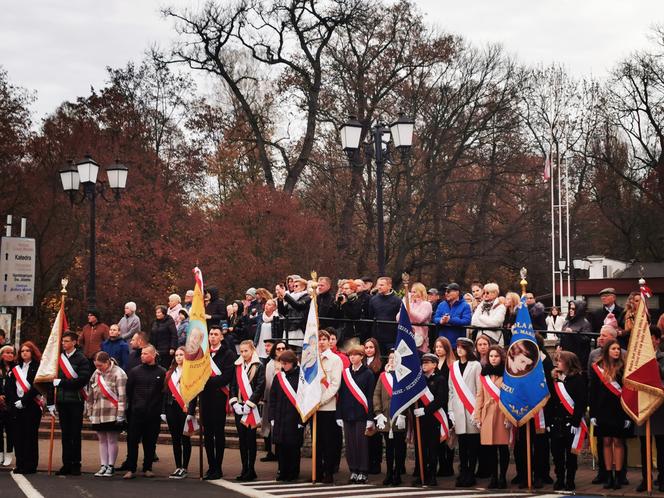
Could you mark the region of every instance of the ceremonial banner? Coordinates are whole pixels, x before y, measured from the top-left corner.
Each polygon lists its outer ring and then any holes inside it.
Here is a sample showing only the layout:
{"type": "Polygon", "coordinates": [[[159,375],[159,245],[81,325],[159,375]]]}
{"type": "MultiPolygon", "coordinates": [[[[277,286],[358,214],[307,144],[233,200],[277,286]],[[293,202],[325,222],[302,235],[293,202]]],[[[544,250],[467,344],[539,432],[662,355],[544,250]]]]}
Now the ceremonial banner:
{"type": "Polygon", "coordinates": [[[396,338],[394,380],[390,405],[390,417],[394,425],[396,417],[406,410],[411,404],[419,399],[424,394],[429,391],[421,367],[420,358],[418,354],[411,322],[407,310],[402,302],[396,338]]]}
{"type": "Polygon", "coordinates": [[[624,409],[637,425],[642,425],[650,416],[664,401],[664,390],[659,373],[659,368],[655,354],[649,329],[645,296],[643,296],[638,306],[634,326],[631,332],[623,378],[624,385],[621,399],[621,403],[624,409]]]}
{"type": "Polygon", "coordinates": [[[500,406],[505,415],[514,425],[522,426],[545,405],[550,395],[546,382],[539,348],[535,339],[535,334],[524,296],[522,297],[507,354],[506,366],[500,393],[500,406]]]}
{"type": "Polygon", "coordinates": [[[64,307],[64,300],[63,298],[61,305],[54,322],[44,350],[42,356],[40,364],[34,382],[37,383],[51,382],[58,377],[58,362],[60,355],[62,333],[68,328],[64,307]]]}
{"type": "Polygon", "coordinates": [[[309,307],[309,311],[304,335],[298,386],[297,393],[297,406],[303,423],[311,417],[317,410],[321,400],[323,389],[324,374],[322,368],[318,346],[318,320],[316,303],[316,299],[313,298],[309,307]]]}
{"type": "Polygon", "coordinates": [[[203,295],[204,289],[201,270],[197,267],[193,270],[195,281],[194,295],[189,315],[189,321],[185,346],[185,355],[180,382],[180,391],[185,405],[197,396],[203,389],[210,376],[211,369],[210,364],[210,355],[208,341],[208,334],[203,295]]]}

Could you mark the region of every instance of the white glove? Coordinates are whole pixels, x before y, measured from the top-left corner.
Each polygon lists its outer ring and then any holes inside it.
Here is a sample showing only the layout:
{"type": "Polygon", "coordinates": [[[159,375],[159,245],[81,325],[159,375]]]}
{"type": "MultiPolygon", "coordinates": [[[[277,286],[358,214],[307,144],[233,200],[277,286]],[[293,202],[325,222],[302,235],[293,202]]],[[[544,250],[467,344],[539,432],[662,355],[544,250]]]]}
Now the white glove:
{"type": "Polygon", "coordinates": [[[245,403],[242,407],[242,414],[247,415],[251,412],[251,407],[245,403]]]}
{"type": "Polygon", "coordinates": [[[273,420],[271,420],[270,422],[272,429],[274,426],[275,421],[273,420]]]}
{"type": "Polygon", "coordinates": [[[629,429],[629,428],[631,425],[631,421],[629,420],[625,420],[624,429],[629,429]]]}
{"type": "Polygon", "coordinates": [[[375,424],[374,423],[372,420],[367,420],[366,424],[366,428],[367,430],[373,428],[375,424]]]}
{"type": "Polygon", "coordinates": [[[21,409],[23,409],[23,405],[21,400],[17,400],[14,404],[15,407],[20,410],[21,409]]]}
{"type": "Polygon", "coordinates": [[[481,429],[481,421],[479,420],[473,419],[473,424],[474,424],[476,428],[481,429]]]}
{"type": "Polygon", "coordinates": [[[509,420],[505,419],[504,421],[504,425],[506,429],[511,429],[512,425],[512,424],[509,420]]]}
{"type": "Polygon", "coordinates": [[[234,412],[238,415],[242,415],[243,414],[242,405],[239,403],[235,403],[233,404],[233,408],[234,412]]]}
{"type": "Polygon", "coordinates": [[[125,421],[125,418],[123,416],[119,416],[116,418],[116,422],[120,423],[125,421]]]}
{"type": "Polygon", "coordinates": [[[387,419],[383,414],[380,414],[375,417],[377,427],[381,430],[385,429],[386,425],[387,419]]]}
{"type": "Polygon", "coordinates": [[[580,430],[580,428],[578,427],[571,426],[570,428],[571,434],[576,436],[580,430]]]}
{"type": "Polygon", "coordinates": [[[186,417],[185,423],[188,423],[194,419],[193,415],[189,415],[189,413],[186,417]]]}
{"type": "Polygon", "coordinates": [[[343,421],[341,419],[337,419],[336,422],[336,423],[339,427],[343,428],[343,421]]]}
{"type": "Polygon", "coordinates": [[[597,427],[597,419],[594,417],[590,419],[590,421],[591,425],[597,427]]]}
{"type": "Polygon", "coordinates": [[[167,422],[167,419],[166,414],[161,414],[160,416],[161,420],[165,423],[167,422]]]}
{"type": "Polygon", "coordinates": [[[47,408],[51,416],[56,417],[57,414],[56,407],[55,405],[48,405],[47,408]]]}
{"type": "Polygon", "coordinates": [[[297,428],[300,429],[302,429],[304,426],[300,424],[297,424],[297,428]]]}
{"type": "Polygon", "coordinates": [[[449,412],[448,415],[448,419],[451,423],[452,426],[456,425],[455,424],[455,420],[453,412],[449,412]]]}
{"type": "Polygon", "coordinates": [[[420,417],[424,415],[424,408],[415,408],[413,412],[414,416],[419,418],[420,417]]]}
{"type": "Polygon", "coordinates": [[[53,385],[54,387],[58,387],[61,382],[61,379],[57,378],[59,379],[54,379],[53,381],[53,385]]]}
{"type": "Polygon", "coordinates": [[[404,430],[406,427],[406,417],[403,415],[398,415],[396,419],[396,425],[397,429],[404,430]]]}

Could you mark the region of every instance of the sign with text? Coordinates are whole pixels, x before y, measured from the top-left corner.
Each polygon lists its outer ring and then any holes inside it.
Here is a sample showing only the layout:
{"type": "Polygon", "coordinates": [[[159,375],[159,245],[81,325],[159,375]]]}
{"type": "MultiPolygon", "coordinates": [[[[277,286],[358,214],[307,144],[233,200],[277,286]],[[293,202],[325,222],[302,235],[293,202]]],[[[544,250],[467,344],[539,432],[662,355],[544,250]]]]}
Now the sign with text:
{"type": "Polygon", "coordinates": [[[24,307],[33,305],[34,296],[36,251],[35,246],[35,238],[3,237],[0,247],[0,306],[15,306],[24,307]]]}
{"type": "MultiPolygon", "coordinates": [[[[8,313],[0,313],[0,329],[5,331],[6,338],[9,338],[11,330],[12,315],[8,313]]],[[[6,343],[9,344],[9,340],[6,340],[6,343]]]]}

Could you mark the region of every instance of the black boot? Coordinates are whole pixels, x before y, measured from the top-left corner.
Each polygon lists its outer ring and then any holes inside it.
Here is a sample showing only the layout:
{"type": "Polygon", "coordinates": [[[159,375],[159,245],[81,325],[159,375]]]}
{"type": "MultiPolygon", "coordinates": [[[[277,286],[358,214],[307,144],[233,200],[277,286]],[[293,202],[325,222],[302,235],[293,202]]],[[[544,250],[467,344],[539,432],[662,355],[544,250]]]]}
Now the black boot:
{"type": "Polygon", "coordinates": [[[616,483],[615,472],[611,471],[607,471],[607,477],[606,482],[603,486],[604,489],[614,489],[614,487],[616,483]]]}
{"type": "Polygon", "coordinates": [[[385,485],[385,486],[393,484],[393,477],[392,472],[388,471],[384,480],[383,481],[383,485],[385,485]]]}
{"type": "Polygon", "coordinates": [[[575,477],[576,471],[568,471],[566,476],[565,489],[567,491],[574,491],[575,489],[575,477]]]}
{"type": "Polygon", "coordinates": [[[559,475],[557,475],[555,481],[553,485],[553,490],[555,491],[559,491],[564,490],[565,486],[565,483],[563,477],[559,475]]]}
{"type": "Polygon", "coordinates": [[[622,487],[621,481],[620,477],[621,471],[617,470],[615,473],[613,489],[616,490],[621,489],[622,487]]]}
{"type": "Polygon", "coordinates": [[[488,489],[498,489],[498,479],[496,475],[492,475],[490,480],[487,486],[488,489]]]}

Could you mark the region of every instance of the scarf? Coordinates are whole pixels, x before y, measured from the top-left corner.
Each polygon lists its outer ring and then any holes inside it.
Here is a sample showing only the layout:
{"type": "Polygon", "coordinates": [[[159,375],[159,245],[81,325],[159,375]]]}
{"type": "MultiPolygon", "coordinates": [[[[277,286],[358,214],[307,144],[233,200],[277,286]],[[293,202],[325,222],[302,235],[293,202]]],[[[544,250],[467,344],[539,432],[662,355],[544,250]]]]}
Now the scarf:
{"type": "Polygon", "coordinates": [[[488,315],[489,315],[494,303],[492,302],[483,301],[481,305],[481,313],[485,313],[488,315]]]}
{"type": "Polygon", "coordinates": [[[295,292],[289,292],[290,296],[295,300],[297,301],[298,300],[302,297],[308,294],[306,290],[305,291],[295,292]]]}
{"type": "Polygon", "coordinates": [[[268,316],[264,311],[262,314],[262,319],[263,323],[268,323],[272,322],[276,313],[277,312],[272,312],[274,313],[270,316],[268,316]]]}

